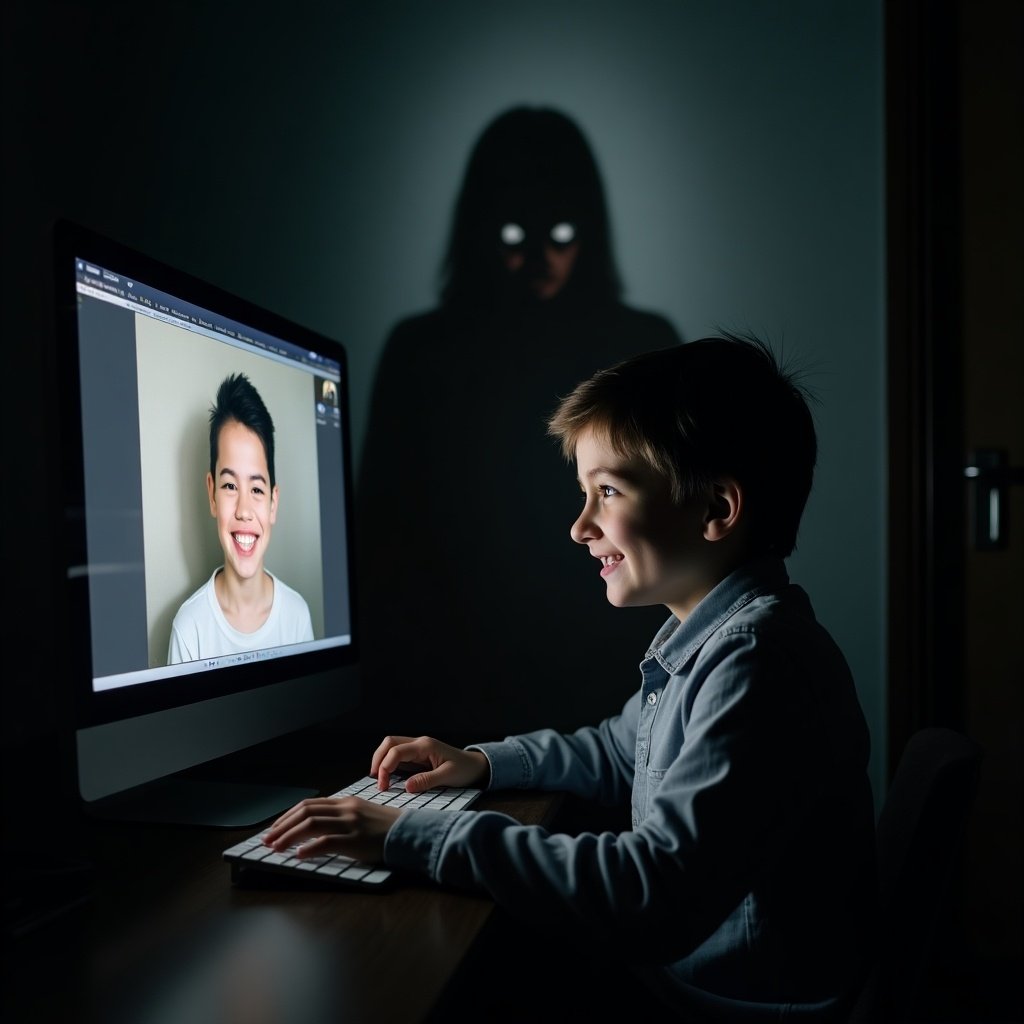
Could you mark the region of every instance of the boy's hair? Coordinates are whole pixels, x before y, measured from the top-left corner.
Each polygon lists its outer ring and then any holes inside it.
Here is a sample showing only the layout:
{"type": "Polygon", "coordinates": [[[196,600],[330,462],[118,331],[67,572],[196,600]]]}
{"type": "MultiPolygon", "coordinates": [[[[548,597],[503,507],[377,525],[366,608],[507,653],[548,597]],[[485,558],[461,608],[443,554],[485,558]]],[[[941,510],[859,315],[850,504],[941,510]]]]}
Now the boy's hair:
{"type": "Polygon", "coordinates": [[[210,474],[216,478],[216,465],[218,454],[220,430],[225,423],[234,420],[251,430],[258,436],[264,447],[268,469],[270,488],[275,487],[274,446],[274,425],[270,414],[259,393],[244,373],[230,374],[223,380],[218,389],[215,404],[211,407],[209,416],[210,474]]]}
{"type": "Polygon", "coordinates": [[[672,500],[679,505],[709,490],[715,478],[734,477],[744,489],[752,554],[772,552],[786,558],[795,548],[799,523],[810,491],[817,455],[816,433],[808,402],[813,397],[791,372],[782,367],[768,344],[751,335],[721,334],[638,356],[596,373],[563,398],[548,423],[548,433],[560,440],[564,456],[572,461],[581,432],[592,428],[621,456],[640,459],[668,481],[672,500]]]}

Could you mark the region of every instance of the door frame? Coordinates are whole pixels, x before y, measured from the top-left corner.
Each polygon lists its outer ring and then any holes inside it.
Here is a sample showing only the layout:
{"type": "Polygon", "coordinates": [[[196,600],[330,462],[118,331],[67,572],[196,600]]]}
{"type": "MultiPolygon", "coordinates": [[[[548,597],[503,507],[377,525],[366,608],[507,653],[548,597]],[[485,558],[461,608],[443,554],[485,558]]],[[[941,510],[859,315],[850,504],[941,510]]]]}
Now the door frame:
{"type": "Polygon", "coordinates": [[[889,421],[888,522],[887,758],[889,779],[912,732],[931,724],[964,730],[964,513],[962,467],[963,408],[960,393],[962,355],[961,240],[959,158],[957,24],[955,0],[885,0],[885,48],[887,312],[887,405],[889,421]]]}

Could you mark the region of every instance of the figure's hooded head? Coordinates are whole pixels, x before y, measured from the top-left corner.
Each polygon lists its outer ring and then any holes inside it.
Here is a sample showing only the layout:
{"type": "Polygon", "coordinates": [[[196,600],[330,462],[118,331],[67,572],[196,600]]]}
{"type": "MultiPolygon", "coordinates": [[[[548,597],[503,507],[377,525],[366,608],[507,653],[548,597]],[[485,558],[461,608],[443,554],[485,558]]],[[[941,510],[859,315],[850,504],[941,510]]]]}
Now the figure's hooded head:
{"type": "Polygon", "coordinates": [[[446,304],[489,306],[500,300],[543,301],[568,293],[605,298],[618,298],[620,287],[611,249],[610,230],[603,188],[592,150],[577,125],[565,115],[552,109],[522,106],[507,110],[488,125],[471,153],[458,199],[443,271],[442,298],[446,304]]]}

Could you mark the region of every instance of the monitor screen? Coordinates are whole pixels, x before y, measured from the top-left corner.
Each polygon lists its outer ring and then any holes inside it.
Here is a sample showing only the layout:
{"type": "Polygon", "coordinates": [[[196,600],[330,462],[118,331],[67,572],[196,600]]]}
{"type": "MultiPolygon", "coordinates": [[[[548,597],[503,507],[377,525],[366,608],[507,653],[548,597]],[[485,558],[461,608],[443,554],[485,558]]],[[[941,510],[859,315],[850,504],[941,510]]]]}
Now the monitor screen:
{"type": "Polygon", "coordinates": [[[347,362],[344,346],[253,303],[80,227],[62,222],[55,233],[58,313],[56,374],[61,402],[64,567],[71,629],[70,665],[78,725],[80,789],[89,802],[331,714],[354,700],[344,669],[356,662],[347,362]],[[83,763],[89,745],[109,745],[112,726],[135,722],[137,744],[160,734],[177,750],[167,763],[111,777],[83,763]],[[183,739],[197,730],[206,740],[183,739]]]}

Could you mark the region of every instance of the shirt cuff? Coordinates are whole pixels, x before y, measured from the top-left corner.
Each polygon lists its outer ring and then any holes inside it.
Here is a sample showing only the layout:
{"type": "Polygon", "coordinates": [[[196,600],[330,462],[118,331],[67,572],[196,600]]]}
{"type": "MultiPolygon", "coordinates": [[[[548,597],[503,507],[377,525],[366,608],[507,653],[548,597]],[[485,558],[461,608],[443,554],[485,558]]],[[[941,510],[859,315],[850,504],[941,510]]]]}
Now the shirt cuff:
{"type": "Polygon", "coordinates": [[[457,811],[431,810],[426,808],[412,808],[403,811],[388,831],[384,847],[384,862],[388,867],[400,869],[427,876],[437,882],[439,876],[439,862],[446,837],[461,812],[457,811]]]}
{"type": "Polygon", "coordinates": [[[532,788],[533,782],[533,774],[532,765],[522,745],[512,736],[505,740],[471,745],[466,750],[477,750],[483,753],[487,759],[490,767],[490,778],[487,788],[492,790],[532,788]]]}

